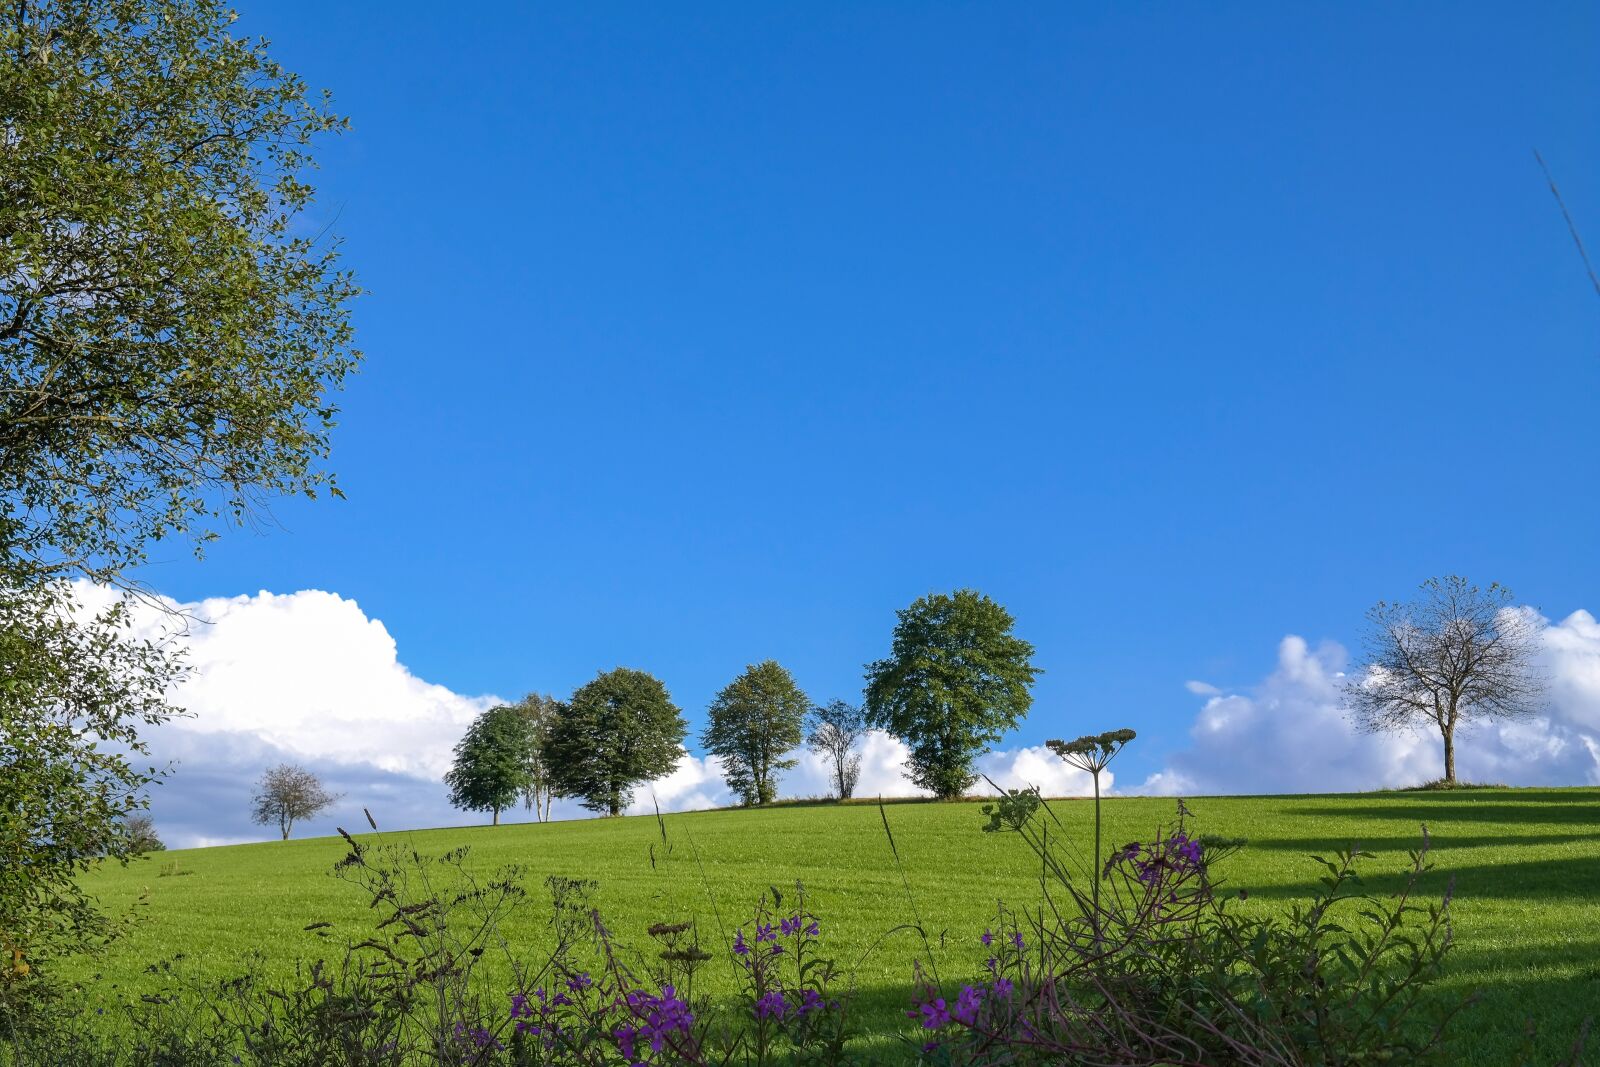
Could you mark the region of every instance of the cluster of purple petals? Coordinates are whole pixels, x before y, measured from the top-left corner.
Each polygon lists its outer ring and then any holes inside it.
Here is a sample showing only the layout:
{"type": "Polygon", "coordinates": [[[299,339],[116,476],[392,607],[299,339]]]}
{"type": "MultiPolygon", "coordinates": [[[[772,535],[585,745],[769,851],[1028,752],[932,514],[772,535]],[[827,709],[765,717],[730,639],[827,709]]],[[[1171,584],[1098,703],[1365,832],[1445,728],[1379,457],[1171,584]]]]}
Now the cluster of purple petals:
{"type": "MultiPolygon", "coordinates": [[[[772,955],[782,954],[786,948],[778,942],[780,937],[818,937],[820,933],[819,922],[814,918],[798,914],[781,919],[776,925],[769,922],[758,922],[755,926],[754,945],[768,945],[767,952],[772,955]]],[[[744,929],[736,930],[732,948],[733,955],[748,965],[752,946],[745,936],[744,929]]]]}
{"type": "Polygon", "coordinates": [[[620,1026],[612,1033],[622,1054],[634,1067],[648,1062],[648,1055],[641,1055],[643,1048],[648,1048],[650,1054],[661,1052],[669,1035],[675,1032],[688,1037],[695,1018],[687,1003],[678,997],[673,986],[665,985],[659,996],[644,990],[636,990],[626,995],[626,1004],[632,1015],[633,1025],[620,1026]]]}
{"type": "Polygon", "coordinates": [[[794,1000],[787,999],[782,990],[771,990],[758,999],[753,1007],[756,1019],[783,1019],[787,1017],[802,1018],[825,1007],[825,1003],[818,990],[806,988],[790,995],[794,1000]]]}
{"type": "Polygon", "coordinates": [[[454,1028],[454,1035],[458,1042],[471,1045],[475,1049],[491,1048],[503,1051],[504,1047],[487,1028],[480,1027],[469,1027],[463,1022],[458,1021],[454,1028]]]}
{"type": "Polygon", "coordinates": [[[1013,982],[1001,976],[991,984],[964,985],[952,1004],[943,997],[934,997],[917,1005],[913,1010],[906,1013],[909,1017],[920,1020],[921,1028],[931,1030],[943,1028],[953,1022],[966,1027],[975,1026],[981,1006],[988,999],[1008,999],[1014,991],[1013,982]]]}
{"type": "Polygon", "coordinates": [[[1161,880],[1163,870],[1172,870],[1178,873],[1187,873],[1198,868],[1202,860],[1202,843],[1180,831],[1152,846],[1146,847],[1136,843],[1130,843],[1113,853],[1108,865],[1119,863],[1132,864],[1139,882],[1154,884],[1161,880]]]}

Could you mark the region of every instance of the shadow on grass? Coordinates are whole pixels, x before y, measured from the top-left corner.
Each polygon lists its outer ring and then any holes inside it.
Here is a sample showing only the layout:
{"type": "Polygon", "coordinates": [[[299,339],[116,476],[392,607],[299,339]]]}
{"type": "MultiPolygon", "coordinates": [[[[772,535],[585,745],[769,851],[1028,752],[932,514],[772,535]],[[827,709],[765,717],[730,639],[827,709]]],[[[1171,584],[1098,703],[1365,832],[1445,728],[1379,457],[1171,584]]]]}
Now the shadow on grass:
{"type": "Polygon", "coordinates": [[[1588,826],[1595,833],[1600,833],[1600,796],[1582,800],[1566,797],[1560,801],[1544,800],[1528,803],[1510,803],[1460,798],[1458,794],[1415,794],[1415,799],[1398,802],[1393,795],[1386,795],[1381,803],[1364,804],[1359,807],[1304,807],[1284,810],[1285,817],[1306,816],[1345,820],[1354,818],[1437,823],[1551,824],[1588,826]]]}
{"type": "MultiPolygon", "coordinates": [[[[1252,850],[1265,849],[1324,855],[1331,849],[1355,847],[1365,851],[1405,853],[1417,848],[1421,842],[1420,824],[1426,819],[1420,821],[1416,832],[1402,835],[1355,834],[1345,841],[1331,834],[1311,837],[1249,839],[1248,848],[1252,850]]],[[[1545,834],[1458,834],[1449,829],[1437,830],[1431,824],[1429,829],[1436,858],[1451,851],[1479,848],[1539,847],[1596,840],[1600,833],[1560,832],[1545,834]]]]}
{"type": "MultiPolygon", "coordinates": [[[[1422,881],[1424,895],[1435,900],[1453,883],[1454,900],[1458,904],[1476,899],[1541,899],[1570,898],[1590,905],[1600,894],[1600,858],[1546,859],[1460,865],[1451,862],[1443,849],[1433,853],[1434,867],[1422,881]]],[[[1246,888],[1251,898],[1272,899],[1307,899],[1321,888],[1317,880],[1326,872],[1309,858],[1304,867],[1304,879],[1288,884],[1253,886],[1232,878],[1229,888],[1246,888]]],[[[1396,862],[1389,871],[1379,871],[1374,861],[1366,861],[1361,871],[1361,888],[1370,895],[1382,896],[1394,893],[1403,887],[1407,875],[1396,862]]],[[[1600,938],[1600,923],[1591,915],[1581,924],[1591,937],[1600,938]]]]}

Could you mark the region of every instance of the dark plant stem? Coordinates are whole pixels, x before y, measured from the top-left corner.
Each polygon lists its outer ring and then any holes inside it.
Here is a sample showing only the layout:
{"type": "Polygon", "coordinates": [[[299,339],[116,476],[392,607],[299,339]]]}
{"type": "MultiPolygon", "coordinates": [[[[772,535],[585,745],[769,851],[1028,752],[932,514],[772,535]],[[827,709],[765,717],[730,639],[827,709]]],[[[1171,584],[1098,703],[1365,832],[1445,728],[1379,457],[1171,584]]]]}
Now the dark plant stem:
{"type": "Polygon", "coordinates": [[[1101,800],[1099,782],[1099,768],[1093,771],[1094,792],[1095,836],[1091,870],[1092,876],[1094,919],[1095,928],[1098,934],[1100,918],[1099,902],[1100,896],[1100,884],[1103,874],[1099,858],[1101,851],[1101,800]]]}

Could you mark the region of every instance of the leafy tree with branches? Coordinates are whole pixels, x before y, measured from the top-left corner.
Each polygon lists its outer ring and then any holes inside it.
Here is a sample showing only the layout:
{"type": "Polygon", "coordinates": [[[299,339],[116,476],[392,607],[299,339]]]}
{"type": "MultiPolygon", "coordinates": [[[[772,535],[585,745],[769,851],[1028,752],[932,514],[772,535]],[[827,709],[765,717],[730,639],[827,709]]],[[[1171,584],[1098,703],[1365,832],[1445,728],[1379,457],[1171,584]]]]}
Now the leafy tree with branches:
{"type": "Polygon", "coordinates": [[[527,809],[534,812],[537,820],[542,822],[550,820],[550,805],[556,794],[552,775],[545,757],[545,751],[551,729],[566,709],[566,705],[549,695],[530,694],[513,706],[522,717],[526,735],[522,742],[522,751],[526,773],[526,785],[523,791],[523,798],[527,809]]]}
{"type": "Polygon", "coordinates": [[[454,806],[466,810],[492,812],[492,825],[497,825],[500,812],[509,808],[532,790],[532,735],[528,718],[519,706],[499,705],[484,712],[475,719],[454,751],[454,764],[444,779],[449,791],[449,800],[454,806]]]}
{"type": "Polygon", "coordinates": [[[1458,730],[1488,720],[1525,718],[1535,713],[1544,688],[1534,666],[1539,647],[1539,629],[1531,613],[1516,606],[1510,590],[1494,582],[1484,589],[1457,575],[1431,579],[1421,585],[1421,594],[1414,602],[1379,602],[1368,613],[1364,669],[1354,674],[1345,689],[1351,715],[1359,726],[1370,732],[1406,731],[1420,727],[1437,729],[1443,741],[1444,785],[1456,785],[1455,743],[1458,730]]]}
{"type": "Polygon", "coordinates": [[[3,535],[9,566],[30,575],[75,571],[102,580],[116,580],[153,539],[189,532],[201,543],[214,535],[211,519],[245,520],[269,496],[334,489],[321,467],[336,412],[329,398],[356,365],[347,308],[358,288],[338,264],[338,243],[321,241],[299,222],[311,200],[309,145],[318,135],[343,128],[345,122],[268,56],[264,43],[231,36],[231,15],[215,0],[11,0],[0,5],[0,112],[6,116],[4,151],[0,151],[0,493],[7,505],[3,535]]]}
{"type": "Polygon", "coordinates": [[[670,774],[680,761],[687,725],[663,684],[647,672],[621,667],[602,673],[576,691],[550,731],[545,756],[557,794],[579,799],[587,809],[615,817],[630,802],[637,784],[670,774]]]}
{"type": "Polygon", "coordinates": [[[145,560],[152,540],[187,536],[198,551],[225,525],[250,521],[272,497],[338,492],[323,463],[336,413],[331,399],[357,364],[347,312],[358,287],[338,263],[338,249],[300,221],[310,201],[311,142],[345,123],[268,55],[265,43],[231,36],[231,14],[217,0],[0,0],[0,660],[0,933],[34,958],[91,944],[109,929],[72,882],[88,856],[126,857],[131,846],[123,822],[157,774],[132,762],[144,753],[140,732],[174,714],[163,696],[182,668],[166,647],[134,638],[120,606],[89,620],[75,608],[66,576],[132,587],[129,568],[145,560]]]}
{"type": "Polygon", "coordinates": [[[251,820],[260,825],[277,825],[284,841],[288,839],[295,823],[313,818],[341,799],[342,795],[328,792],[314,773],[302,767],[284,763],[267,770],[258,783],[253,798],[251,820]]]}
{"type": "Polygon", "coordinates": [[[140,811],[130,815],[123,820],[123,827],[129,841],[129,847],[136,854],[164,851],[166,847],[159,837],[153,820],[148,812],[140,811]]]}
{"type": "Polygon", "coordinates": [[[726,782],[747,807],[775,801],[778,773],[795,765],[797,760],[786,756],[803,741],[803,724],[811,703],[788,671],[772,659],[748,666],[745,671],[721,690],[708,709],[708,722],[700,740],[704,748],[720,758],[726,782]]]}
{"type": "Polygon", "coordinates": [[[140,762],[149,756],[141,731],[178,715],[165,694],[181,676],[179,664],[158,645],[129,638],[125,631],[126,604],[118,604],[86,622],[71,617],[71,590],[57,586],[23,586],[0,580],[0,939],[35,963],[105,942],[117,929],[79,885],[79,875],[105,858],[123,863],[143,850],[129,820],[145,808],[145,790],[160,778],[159,771],[140,762]]]}
{"type": "Polygon", "coordinates": [[[899,611],[890,656],[867,667],[866,707],[868,724],[898,736],[910,748],[908,779],[942,799],[959,798],[975,780],[972,761],[1024,717],[1032,703],[1031,686],[1039,670],[1032,665],[1033,645],[1013,635],[1014,618],[999,604],[975,590],[959,590],[951,594],[930,594],[899,611]]]}
{"type": "Polygon", "coordinates": [[[851,799],[859,778],[862,757],[853,749],[868,730],[863,710],[842,700],[833,700],[827,704],[814,707],[808,719],[807,746],[826,759],[830,768],[831,784],[836,796],[842,800],[851,799]]]}

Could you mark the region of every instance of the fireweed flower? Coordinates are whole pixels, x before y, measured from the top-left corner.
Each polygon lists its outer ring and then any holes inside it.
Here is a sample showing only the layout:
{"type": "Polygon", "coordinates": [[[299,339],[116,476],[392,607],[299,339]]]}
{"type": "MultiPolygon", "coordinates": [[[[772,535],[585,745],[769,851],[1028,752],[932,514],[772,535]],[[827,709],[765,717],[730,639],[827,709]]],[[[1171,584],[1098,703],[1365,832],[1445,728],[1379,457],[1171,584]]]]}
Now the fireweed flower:
{"type": "Polygon", "coordinates": [[[948,1024],[952,1020],[944,998],[938,997],[922,1004],[914,1011],[906,1013],[909,1017],[916,1018],[920,1016],[922,1029],[938,1029],[948,1024]]]}
{"type": "Polygon", "coordinates": [[[736,956],[747,956],[749,952],[749,948],[744,939],[743,931],[739,929],[736,933],[733,945],[733,951],[736,956]]]}
{"type": "Polygon", "coordinates": [[[566,984],[568,989],[575,993],[582,992],[588,989],[593,985],[593,981],[588,972],[582,972],[569,978],[566,984]]]}
{"type": "Polygon", "coordinates": [[[965,985],[958,996],[956,1004],[951,1014],[954,1019],[963,1025],[972,1026],[975,1022],[982,998],[982,992],[980,988],[969,985],[965,985]]]}
{"type": "Polygon", "coordinates": [[[1011,995],[1014,989],[1012,981],[1004,977],[997,977],[993,984],[993,990],[996,995],[1003,999],[1008,999],[1011,995]]]}
{"type": "Polygon", "coordinates": [[[775,941],[777,936],[774,932],[772,923],[757,924],[756,940],[758,943],[775,941]]]}
{"type": "Polygon", "coordinates": [[[1024,938],[1020,932],[1016,932],[1012,936],[1011,940],[1013,945],[1016,950],[1021,951],[1025,945],[1024,938]]]}
{"type": "Polygon", "coordinates": [[[635,1061],[638,1042],[644,1041],[655,1054],[661,1052],[669,1034],[676,1032],[686,1035],[690,1033],[694,1018],[686,1002],[677,997],[673,985],[665,985],[659,997],[641,989],[628,993],[625,998],[626,1005],[640,1025],[633,1027],[620,1027],[612,1033],[622,1054],[631,1062],[635,1061]]]}
{"type": "Polygon", "coordinates": [[[824,1007],[824,1003],[818,991],[809,987],[802,991],[802,999],[796,1010],[796,1014],[803,1016],[813,1011],[820,1010],[824,1007]]]}
{"type": "Polygon", "coordinates": [[[795,917],[782,919],[781,925],[781,933],[785,936],[791,936],[799,933],[801,926],[801,920],[799,916],[793,916],[795,917]]]}
{"type": "Polygon", "coordinates": [[[494,1038],[491,1032],[482,1027],[468,1027],[462,1022],[456,1022],[454,1029],[454,1033],[458,1041],[469,1042],[478,1049],[483,1049],[491,1047],[497,1050],[503,1050],[504,1046],[494,1038]]]}
{"type": "Polygon", "coordinates": [[[771,1017],[781,1019],[788,1010],[788,1005],[780,991],[773,990],[764,995],[755,1002],[754,1009],[755,1016],[758,1020],[771,1017]]]}
{"type": "Polygon", "coordinates": [[[986,948],[992,945],[994,937],[991,931],[986,928],[986,929],[979,939],[986,948]]]}

